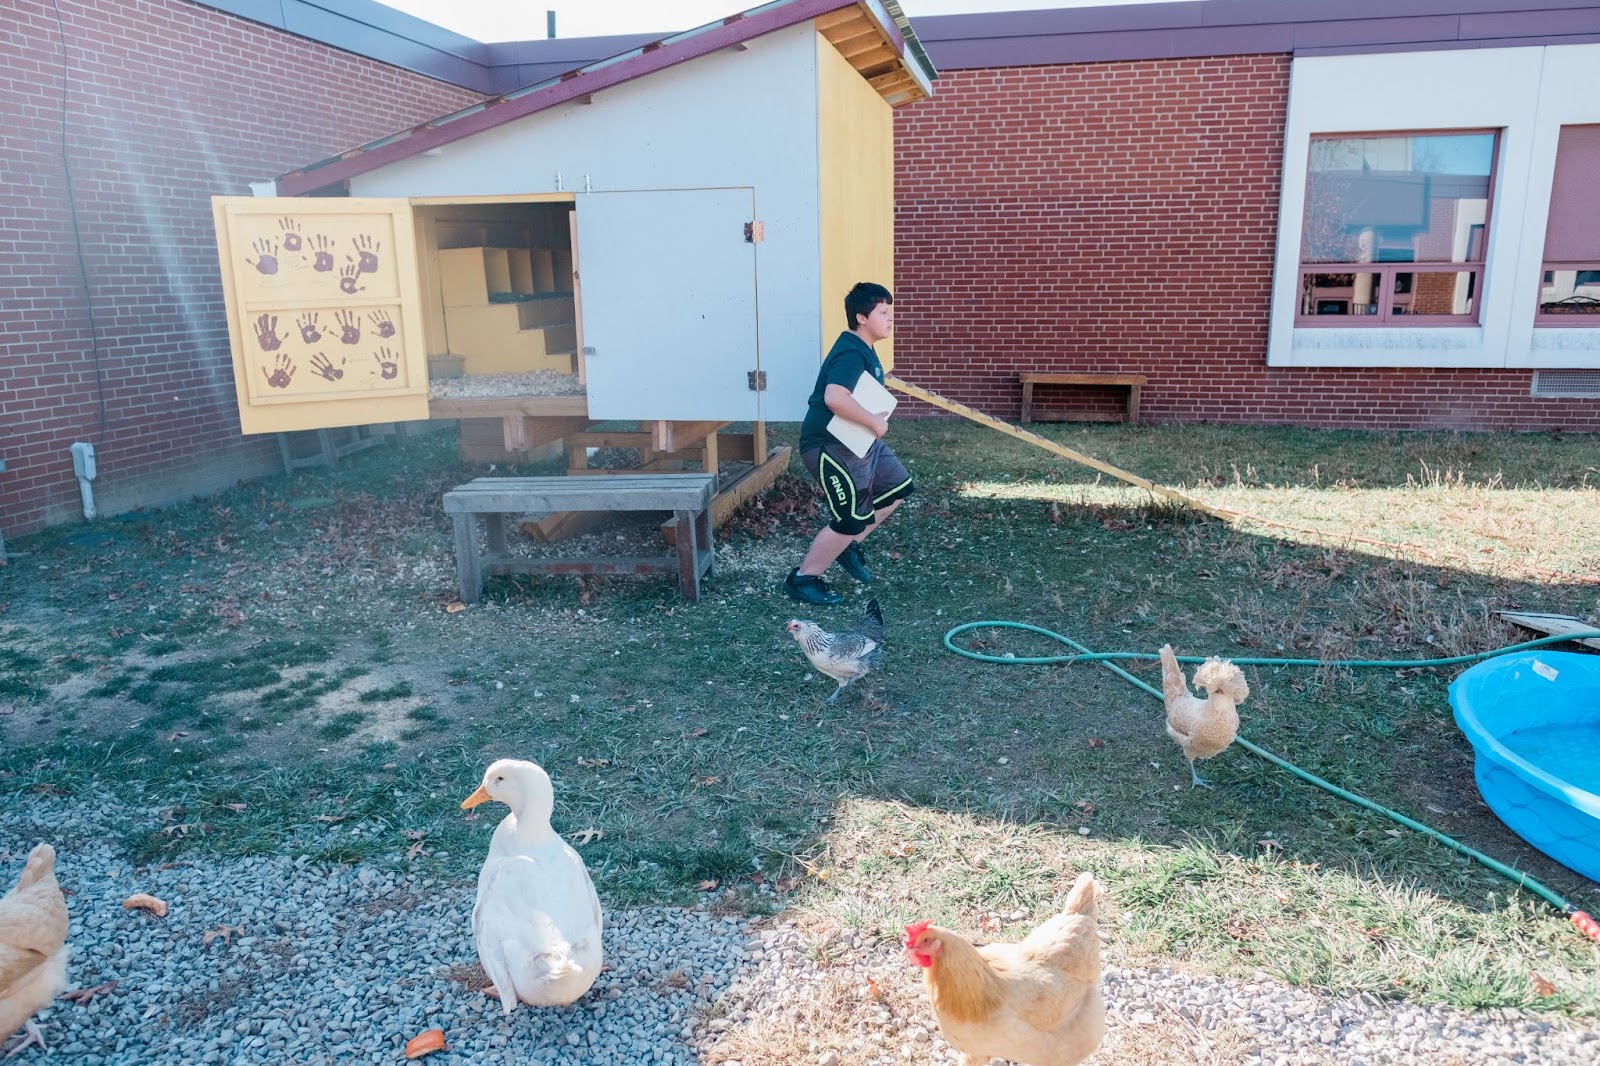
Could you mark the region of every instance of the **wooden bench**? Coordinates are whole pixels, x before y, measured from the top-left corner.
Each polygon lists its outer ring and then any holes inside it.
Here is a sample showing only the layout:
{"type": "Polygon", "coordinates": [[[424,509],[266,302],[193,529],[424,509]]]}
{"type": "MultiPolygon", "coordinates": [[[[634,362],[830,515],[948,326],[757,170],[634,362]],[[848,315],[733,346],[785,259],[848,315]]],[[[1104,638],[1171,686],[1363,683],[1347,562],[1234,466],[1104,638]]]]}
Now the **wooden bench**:
{"type": "Polygon", "coordinates": [[[1131,424],[1138,423],[1141,387],[1147,381],[1146,376],[1134,374],[1057,373],[1047,372],[1022,372],[1019,377],[1022,386],[1021,421],[1125,421],[1131,424]],[[1033,390],[1036,384],[1058,385],[1125,386],[1128,390],[1125,416],[1119,419],[1114,413],[1091,410],[1059,411],[1038,415],[1034,412],[1033,390]]]}
{"type": "Polygon", "coordinates": [[[710,515],[714,478],[704,473],[619,475],[606,478],[564,477],[481,477],[444,494],[444,510],[452,518],[461,601],[471,604],[479,602],[485,577],[511,573],[639,574],[646,573],[677,573],[681,594],[691,602],[699,599],[701,576],[711,572],[715,561],[710,515]],[[529,513],[567,511],[670,511],[675,515],[675,554],[644,558],[512,558],[507,551],[506,516],[529,513]],[[484,525],[486,550],[479,554],[477,523],[484,525]]]}

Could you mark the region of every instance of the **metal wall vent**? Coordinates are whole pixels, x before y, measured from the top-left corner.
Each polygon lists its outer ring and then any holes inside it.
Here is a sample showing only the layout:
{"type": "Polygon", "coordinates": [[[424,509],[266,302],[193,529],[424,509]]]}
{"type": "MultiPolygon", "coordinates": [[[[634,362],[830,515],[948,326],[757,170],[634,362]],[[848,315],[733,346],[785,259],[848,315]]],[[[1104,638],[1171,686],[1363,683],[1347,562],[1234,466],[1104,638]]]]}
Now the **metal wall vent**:
{"type": "Polygon", "coordinates": [[[1531,395],[1537,397],[1600,398],[1600,370],[1546,370],[1533,372],[1531,395]]]}

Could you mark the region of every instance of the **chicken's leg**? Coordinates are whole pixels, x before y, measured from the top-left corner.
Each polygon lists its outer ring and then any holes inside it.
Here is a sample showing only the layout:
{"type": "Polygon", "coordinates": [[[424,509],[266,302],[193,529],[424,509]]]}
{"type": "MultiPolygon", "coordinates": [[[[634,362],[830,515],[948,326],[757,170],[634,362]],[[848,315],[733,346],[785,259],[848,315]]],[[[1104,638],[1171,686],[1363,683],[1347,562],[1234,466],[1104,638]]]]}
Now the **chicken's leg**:
{"type": "Polygon", "coordinates": [[[851,678],[838,683],[838,686],[833,694],[824,701],[829,704],[836,704],[840,696],[853,679],[851,678]]]}
{"type": "Polygon", "coordinates": [[[1193,760],[1189,760],[1189,766],[1191,771],[1192,781],[1191,788],[1197,787],[1204,787],[1209,789],[1214,788],[1210,783],[1200,778],[1196,772],[1193,760]]]}
{"type": "Polygon", "coordinates": [[[34,1022],[30,1020],[24,1026],[25,1035],[22,1040],[6,1051],[6,1058],[11,1058],[34,1044],[47,1051],[49,1051],[43,1039],[42,1032],[34,1022]]]}

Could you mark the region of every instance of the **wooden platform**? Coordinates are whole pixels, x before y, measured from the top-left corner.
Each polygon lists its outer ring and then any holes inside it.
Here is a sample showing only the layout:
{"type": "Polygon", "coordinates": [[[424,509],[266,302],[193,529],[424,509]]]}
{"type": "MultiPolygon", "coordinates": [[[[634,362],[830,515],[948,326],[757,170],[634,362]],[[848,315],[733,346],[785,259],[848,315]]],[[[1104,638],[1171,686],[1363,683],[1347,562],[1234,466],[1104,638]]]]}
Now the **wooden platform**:
{"type": "MultiPolygon", "coordinates": [[[[1515,625],[1540,633],[1553,636],[1563,636],[1567,634],[1600,630],[1600,625],[1590,624],[1576,617],[1548,613],[1499,611],[1499,617],[1515,625]]],[[[1578,638],[1573,642],[1600,650],[1600,638],[1578,638]]]]}
{"type": "Polygon", "coordinates": [[[705,473],[645,474],[599,478],[567,477],[481,477],[443,494],[443,507],[453,522],[460,594],[463,603],[478,603],[486,576],[514,573],[636,574],[677,573],[681,594],[690,601],[698,601],[701,577],[714,567],[714,545],[709,514],[715,477],[705,473]],[[669,511],[674,513],[675,552],[671,556],[640,558],[512,558],[507,549],[506,516],[529,513],[578,511],[669,511]],[[479,552],[477,527],[484,526],[485,551],[479,552]]]}
{"type": "Polygon", "coordinates": [[[1022,388],[1020,421],[1124,421],[1135,425],[1139,418],[1140,392],[1147,379],[1145,375],[1125,374],[1023,372],[1018,376],[1022,388]],[[1034,388],[1040,384],[1053,385],[1108,386],[1124,387],[1128,390],[1124,415],[1120,418],[1114,414],[1098,410],[1082,409],[1035,411],[1034,388]]]}

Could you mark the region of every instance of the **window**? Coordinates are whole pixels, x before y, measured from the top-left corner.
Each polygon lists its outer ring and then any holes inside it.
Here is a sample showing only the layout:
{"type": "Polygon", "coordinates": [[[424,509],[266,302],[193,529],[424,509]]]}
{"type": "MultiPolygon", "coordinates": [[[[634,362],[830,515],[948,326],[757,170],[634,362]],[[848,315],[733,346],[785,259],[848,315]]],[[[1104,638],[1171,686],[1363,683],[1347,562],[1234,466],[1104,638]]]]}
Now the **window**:
{"type": "Polygon", "coordinates": [[[1490,194],[1498,134],[1487,131],[1467,132],[1314,136],[1311,143],[1296,315],[1296,326],[1428,326],[1477,324],[1488,235],[1490,194]]]}
{"type": "Polygon", "coordinates": [[[1600,125],[1570,125],[1561,127],[1546,233],[1536,326],[1559,327],[1600,326],[1600,125]]]}

